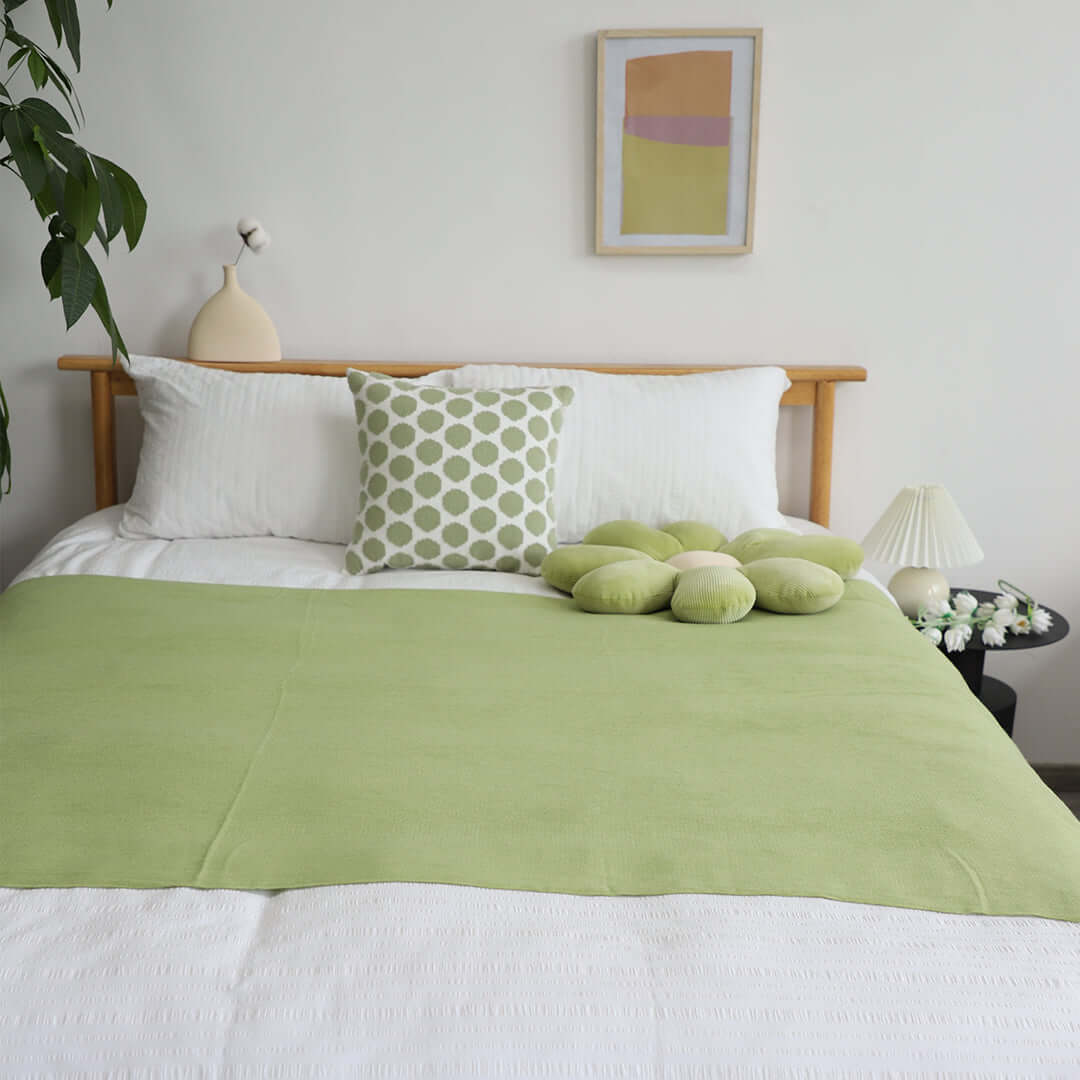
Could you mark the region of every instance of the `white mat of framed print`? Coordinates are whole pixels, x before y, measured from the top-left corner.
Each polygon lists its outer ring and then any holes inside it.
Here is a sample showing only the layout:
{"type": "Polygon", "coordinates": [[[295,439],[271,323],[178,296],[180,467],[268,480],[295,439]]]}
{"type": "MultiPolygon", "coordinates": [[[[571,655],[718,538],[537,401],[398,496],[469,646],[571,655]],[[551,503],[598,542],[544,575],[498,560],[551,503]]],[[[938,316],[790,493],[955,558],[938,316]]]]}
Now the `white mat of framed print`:
{"type": "Polygon", "coordinates": [[[598,33],[596,251],[600,254],[744,254],[752,250],[762,37],[761,29],[720,29],[716,30],[609,30],[598,33]]]}

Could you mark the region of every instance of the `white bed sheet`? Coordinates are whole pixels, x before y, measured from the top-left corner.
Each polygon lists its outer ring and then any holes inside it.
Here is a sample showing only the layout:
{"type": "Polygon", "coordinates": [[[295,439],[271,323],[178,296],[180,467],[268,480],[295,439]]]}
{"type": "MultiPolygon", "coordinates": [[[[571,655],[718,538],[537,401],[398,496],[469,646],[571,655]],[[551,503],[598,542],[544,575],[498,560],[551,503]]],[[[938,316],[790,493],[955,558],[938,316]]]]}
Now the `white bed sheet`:
{"type": "MultiPolygon", "coordinates": [[[[704,895],[606,898],[411,884],[376,884],[264,893],[190,890],[0,890],[0,1072],[4,1077],[81,1072],[92,1075],[450,1075],[526,1077],[734,1075],[777,1076],[893,1075],[1080,1076],[1080,926],[1050,920],[949,915],[812,899],[704,895]]],[[[125,541],[115,538],[118,509],[93,515],[59,535],[19,577],[80,573],[304,587],[444,587],[546,593],[542,581],[509,575],[400,572],[353,579],[340,573],[342,548],[290,540],[125,541]]]]}

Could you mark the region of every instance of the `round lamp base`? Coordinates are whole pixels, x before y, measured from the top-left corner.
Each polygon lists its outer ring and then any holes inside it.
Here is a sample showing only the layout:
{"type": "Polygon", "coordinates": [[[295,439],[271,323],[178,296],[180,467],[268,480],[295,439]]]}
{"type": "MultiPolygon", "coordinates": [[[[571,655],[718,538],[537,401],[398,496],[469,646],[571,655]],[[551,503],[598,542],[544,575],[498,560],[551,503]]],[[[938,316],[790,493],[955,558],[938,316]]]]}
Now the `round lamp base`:
{"type": "Polygon", "coordinates": [[[938,570],[927,568],[907,567],[899,571],[890,579],[888,587],[904,614],[913,618],[933,600],[949,601],[949,584],[944,575],[938,570]]]}

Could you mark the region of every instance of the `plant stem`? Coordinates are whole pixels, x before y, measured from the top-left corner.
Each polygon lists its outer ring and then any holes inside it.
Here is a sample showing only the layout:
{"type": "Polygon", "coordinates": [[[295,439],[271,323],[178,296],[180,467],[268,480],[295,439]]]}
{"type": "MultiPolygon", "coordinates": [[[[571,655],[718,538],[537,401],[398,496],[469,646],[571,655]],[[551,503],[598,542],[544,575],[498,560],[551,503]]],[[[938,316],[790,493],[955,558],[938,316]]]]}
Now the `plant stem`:
{"type": "Polygon", "coordinates": [[[240,251],[234,261],[234,266],[238,265],[239,261],[247,247],[246,240],[242,242],[242,245],[240,251]]]}

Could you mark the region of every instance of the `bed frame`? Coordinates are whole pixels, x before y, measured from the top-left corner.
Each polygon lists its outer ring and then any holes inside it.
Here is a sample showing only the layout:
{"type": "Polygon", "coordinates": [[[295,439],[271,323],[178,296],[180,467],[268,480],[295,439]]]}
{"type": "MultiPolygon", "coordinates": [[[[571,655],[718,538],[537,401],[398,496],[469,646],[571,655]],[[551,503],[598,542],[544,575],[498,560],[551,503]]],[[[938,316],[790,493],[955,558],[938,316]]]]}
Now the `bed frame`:
{"type": "MultiPolygon", "coordinates": [[[[867,377],[865,368],[858,366],[787,366],[786,370],[792,384],[780,401],[783,406],[810,406],[813,411],[812,444],[810,466],[810,519],[824,526],[829,525],[835,393],[837,382],[863,382],[867,377]]],[[[118,503],[114,398],[136,395],[135,383],[109,356],[67,355],[58,359],[59,369],[90,373],[96,503],[98,510],[118,503]]],[[[464,365],[449,363],[399,363],[284,361],[269,364],[207,363],[202,366],[243,373],[289,373],[328,377],[344,377],[349,369],[377,372],[402,377],[416,377],[464,365]]],[[[747,365],[647,366],[616,364],[555,364],[531,365],[615,374],[677,375],[732,370],[747,365]]]]}

